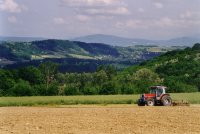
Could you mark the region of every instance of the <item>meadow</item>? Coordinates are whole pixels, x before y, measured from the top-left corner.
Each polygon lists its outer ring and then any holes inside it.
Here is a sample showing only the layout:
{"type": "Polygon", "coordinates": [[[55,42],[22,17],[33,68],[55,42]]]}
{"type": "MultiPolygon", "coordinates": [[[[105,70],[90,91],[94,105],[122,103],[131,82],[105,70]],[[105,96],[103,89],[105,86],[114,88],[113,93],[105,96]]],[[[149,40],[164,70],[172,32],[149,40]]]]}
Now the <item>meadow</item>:
{"type": "MultiPolygon", "coordinates": [[[[141,96],[139,95],[95,95],[93,96],[42,96],[22,97],[0,97],[0,105],[1,107],[8,106],[32,106],[53,105],[68,105],[87,104],[98,104],[102,105],[113,104],[135,104],[137,103],[137,99],[141,96]]],[[[174,101],[186,101],[190,103],[191,104],[200,104],[200,93],[170,93],[171,96],[174,101]]]]}

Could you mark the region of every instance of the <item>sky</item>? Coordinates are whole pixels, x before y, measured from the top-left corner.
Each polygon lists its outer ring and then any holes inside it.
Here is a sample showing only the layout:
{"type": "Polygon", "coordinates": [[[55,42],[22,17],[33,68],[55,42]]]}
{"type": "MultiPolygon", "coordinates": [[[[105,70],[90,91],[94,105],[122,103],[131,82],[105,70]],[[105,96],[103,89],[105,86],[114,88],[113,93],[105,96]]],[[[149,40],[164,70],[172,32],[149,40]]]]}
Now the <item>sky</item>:
{"type": "Polygon", "coordinates": [[[0,0],[0,36],[36,37],[67,39],[69,39],[82,36],[96,34],[105,34],[133,38],[156,39],[156,40],[173,38],[185,36],[195,36],[200,35],[200,0],[0,0]]]}

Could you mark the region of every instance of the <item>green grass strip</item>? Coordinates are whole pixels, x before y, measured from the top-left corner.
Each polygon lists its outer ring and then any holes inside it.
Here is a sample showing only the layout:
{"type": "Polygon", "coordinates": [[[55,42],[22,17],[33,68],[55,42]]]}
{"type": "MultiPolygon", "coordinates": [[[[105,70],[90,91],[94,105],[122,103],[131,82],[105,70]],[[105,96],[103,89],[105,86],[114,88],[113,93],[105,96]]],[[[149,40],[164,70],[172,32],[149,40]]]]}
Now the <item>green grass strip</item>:
{"type": "MultiPolygon", "coordinates": [[[[139,99],[140,95],[97,95],[93,96],[42,96],[22,97],[0,97],[0,105],[1,107],[8,106],[33,106],[52,105],[68,105],[87,104],[104,104],[102,105],[111,104],[136,104],[138,99],[139,99]]],[[[175,93],[171,94],[172,99],[178,101],[187,101],[192,104],[200,104],[200,93],[175,93]]]]}

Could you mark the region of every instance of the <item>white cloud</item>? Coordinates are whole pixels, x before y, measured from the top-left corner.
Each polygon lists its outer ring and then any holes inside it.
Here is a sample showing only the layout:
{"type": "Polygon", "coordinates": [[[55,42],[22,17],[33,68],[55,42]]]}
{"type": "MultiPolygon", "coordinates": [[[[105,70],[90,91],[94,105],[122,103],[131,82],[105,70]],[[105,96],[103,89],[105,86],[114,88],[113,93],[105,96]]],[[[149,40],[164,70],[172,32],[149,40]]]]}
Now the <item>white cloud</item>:
{"type": "Polygon", "coordinates": [[[117,14],[126,15],[130,13],[128,9],[125,7],[120,7],[115,10],[113,10],[113,13],[117,14]]]}
{"type": "Polygon", "coordinates": [[[138,12],[141,12],[142,13],[146,11],[142,8],[138,8],[138,12]]]}
{"type": "Polygon", "coordinates": [[[5,1],[1,1],[0,4],[0,11],[4,11],[14,13],[19,13],[26,8],[25,7],[24,5],[22,6],[21,6],[13,0],[3,0],[5,1]]]}
{"type": "Polygon", "coordinates": [[[122,28],[135,29],[144,29],[148,27],[145,23],[147,23],[143,21],[138,19],[131,19],[126,21],[120,22],[118,22],[114,25],[118,28],[122,28]]]}
{"type": "Polygon", "coordinates": [[[140,20],[129,20],[126,22],[126,26],[132,28],[138,28],[142,25],[142,21],[140,20]]]}
{"type": "Polygon", "coordinates": [[[155,25],[162,27],[168,26],[172,26],[175,25],[175,21],[168,17],[164,17],[159,20],[155,22],[155,25]]]}
{"type": "Polygon", "coordinates": [[[90,17],[85,15],[77,15],[76,17],[79,21],[84,22],[86,22],[90,20],[90,17]]]}
{"type": "Polygon", "coordinates": [[[163,4],[159,2],[157,2],[153,4],[156,8],[160,9],[163,8],[163,4]]]}
{"type": "Polygon", "coordinates": [[[93,15],[128,15],[129,14],[129,10],[127,8],[123,7],[119,7],[119,8],[112,9],[108,8],[110,9],[106,8],[101,8],[97,9],[91,8],[93,9],[88,9],[87,8],[86,13],[93,15]]]}
{"type": "Polygon", "coordinates": [[[103,4],[104,5],[110,5],[116,1],[117,0],[82,0],[82,2],[87,3],[89,5],[103,4]]]}
{"type": "Polygon", "coordinates": [[[125,15],[129,14],[129,9],[128,11],[127,4],[122,0],[62,0],[60,1],[64,3],[62,5],[68,6],[69,7],[79,12],[79,14],[94,15],[104,15],[102,16],[111,15],[125,15]]]}
{"type": "Polygon", "coordinates": [[[63,1],[66,5],[71,6],[103,6],[116,5],[124,3],[120,0],[62,0],[62,3],[63,1]]]}
{"type": "Polygon", "coordinates": [[[54,23],[57,24],[65,24],[65,20],[61,17],[57,17],[53,19],[54,23]]]}
{"type": "Polygon", "coordinates": [[[118,28],[122,28],[135,29],[153,29],[151,28],[158,29],[156,28],[164,29],[162,28],[166,29],[181,28],[183,28],[188,27],[192,25],[193,23],[193,25],[198,24],[193,21],[182,20],[178,19],[174,19],[167,17],[163,17],[159,19],[154,19],[144,20],[146,21],[139,19],[134,19],[126,20],[119,22],[118,22],[114,25],[118,28]]]}
{"type": "Polygon", "coordinates": [[[14,16],[10,16],[9,18],[8,16],[8,21],[11,23],[17,23],[18,21],[16,17],[14,16]]]}
{"type": "Polygon", "coordinates": [[[178,28],[182,29],[194,27],[200,27],[200,21],[198,18],[197,20],[185,19],[174,18],[166,17],[162,17],[164,18],[160,18],[159,20],[154,20],[151,22],[153,27],[158,27],[164,29],[180,29],[178,28]]]}
{"type": "Polygon", "coordinates": [[[180,18],[183,19],[198,19],[199,21],[200,17],[200,12],[194,11],[187,11],[184,13],[180,14],[180,18]]]}

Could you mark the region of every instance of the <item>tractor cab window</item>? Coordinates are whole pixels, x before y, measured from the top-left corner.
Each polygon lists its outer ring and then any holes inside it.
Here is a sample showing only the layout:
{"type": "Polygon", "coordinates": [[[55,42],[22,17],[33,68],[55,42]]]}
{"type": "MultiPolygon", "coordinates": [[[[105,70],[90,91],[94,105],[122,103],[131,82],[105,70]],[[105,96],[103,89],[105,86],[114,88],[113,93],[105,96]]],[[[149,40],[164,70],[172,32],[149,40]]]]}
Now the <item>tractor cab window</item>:
{"type": "Polygon", "coordinates": [[[160,96],[163,92],[163,90],[159,88],[157,90],[157,96],[160,97],[160,96]]]}
{"type": "Polygon", "coordinates": [[[150,90],[150,94],[155,94],[156,93],[156,89],[155,88],[151,88],[150,90]]]}

